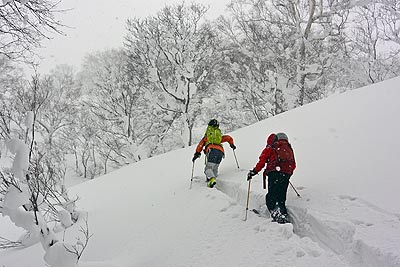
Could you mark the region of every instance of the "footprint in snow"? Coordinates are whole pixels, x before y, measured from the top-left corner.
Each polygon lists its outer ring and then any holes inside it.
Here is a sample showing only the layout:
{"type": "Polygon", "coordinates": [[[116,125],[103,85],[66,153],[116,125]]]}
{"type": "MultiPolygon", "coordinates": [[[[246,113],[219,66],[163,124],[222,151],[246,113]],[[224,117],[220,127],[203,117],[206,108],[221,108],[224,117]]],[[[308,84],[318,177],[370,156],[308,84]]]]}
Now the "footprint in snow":
{"type": "Polygon", "coordinates": [[[228,206],[224,207],[225,208],[220,209],[220,212],[225,212],[230,208],[237,205],[235,202],[231,201],[230,200],[228,206]]]}
{"type": "Polygon", "coordinates": [[[309,250],[308,253],[310,255],[313,257],[317,257],[321,256],[321,253],[319,251],[313,250],[309,250]]]}
{"type": "Polygon", "coordinates": [[[216,196],[210,193],[206,194],[206,197],[212,199],[213,201],[216,197],[216,196]]]}
{"type": "Polygon", "coordinates": [[[239,216],[239,214],[235,213],[236,214],[232,214],[231,217],[233,219],[240,217],[239,216]]]}
{"type": "Polygon", "coordinates": [[[358,220],[352,220],[350,221],[356,225],[363,226],[363,225],[369,227],[375,225],[372,223],[365,222],[358,220]]]}
{"type": "Polygon", "coordinates": [[[266,230],[266,228],[265,227],[260,225],[256,225],[254,228],[255,231],[258,232],[265,232],[266,230]]]}
{"type": "Polygon", "coordinates": [[[305,256],[306,254],[304,251],[300,250],[296,252],[296,256],[299,258],[305,256]]]}
{"type": "Polygon", "coordinates": [[[294,234],[293,229],[293,225],[289,223],[281,225],[280,226],[280,231],[285,238],[290,239],[294,234]]]}
{"type": "Polygon", "coordinates": [[[227,211],[229,207],[223,207],[225,208],[221,208],[220,211],[221,212],[226,212],[227,211]]]}
{"type": "Polygon", "coordinates": [[[357,200],[357,197],[354,197],[346,195],[341,195],[338,197],[342,200],[348,200],[353,201],[357,200]]]}

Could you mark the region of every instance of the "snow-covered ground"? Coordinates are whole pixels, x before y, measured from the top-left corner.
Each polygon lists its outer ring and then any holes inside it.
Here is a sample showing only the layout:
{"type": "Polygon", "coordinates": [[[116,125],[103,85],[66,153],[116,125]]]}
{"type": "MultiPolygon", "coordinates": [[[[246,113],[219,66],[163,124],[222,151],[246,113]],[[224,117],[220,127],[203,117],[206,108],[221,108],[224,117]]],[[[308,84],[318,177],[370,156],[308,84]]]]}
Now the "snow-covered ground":
{"type": "MultiPolygon", "coordinates": [[[[94,234],[80,264],[87,267],[182,266],[247,266],[295,266],[300,267],[319,266],[400,266],[400,176],[397,168],[400,161],[400,106],[398,102],[400,98],[399,77],[385,82],[334,96],[299,108],[231,133],[237,146],[236,153],[240,168],[236,164],[232,150],[226,145],[226,156],[221,165],[216,189],[205,188],[203,171],[204,156],[197,160],[195,166],[193,188],[189,189],[194,147],[178,150],[136,163],[96,179],[75,186],[70,189],[71,195],[78,194],[81,198],[78,205],[89,213],[90,232],[94,234]],[[249,211],[247,221],[243,221],[248,185],[246,174],[256,163],[270,132],[286,132],[294,148],[298,166],[291,180],[302,197],[298,197],[289,186],[287,205],[294,224],[279,225],[249,211]]],[[[43,260],[43,248],[38,244],[30,248],[0,251],[0,267],[46,266],[43,260]]],[[[250,209],[263,207],[265,192],[262,188],[261,174],[251,181],[250,209]]],[[[0,236],[15,235],[15,229],[2,219],[0,223],[0,236]]],[[[78,226],[67,231],[66,236],[74,236],[78,226]]]]}

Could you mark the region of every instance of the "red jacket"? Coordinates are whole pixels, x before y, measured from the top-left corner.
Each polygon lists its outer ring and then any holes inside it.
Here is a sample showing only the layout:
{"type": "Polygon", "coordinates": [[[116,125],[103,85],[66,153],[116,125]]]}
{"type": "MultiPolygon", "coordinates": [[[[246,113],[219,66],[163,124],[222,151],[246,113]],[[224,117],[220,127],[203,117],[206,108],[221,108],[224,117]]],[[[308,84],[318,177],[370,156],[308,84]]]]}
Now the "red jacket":
{"type": "MultiPolygon", "coordinates": [[[[264,149],[259,157],[259,160],[253,170],[257,172],[257,173],[261,171],[264,167],[266,163],[268,165],[267,166],[265,170],[266,175],[267,174],[272,171],[276,171],[276,154],[272,145],[275,142],[289,142],[286,140],[282,140],[276,141],[276,134],[272,134],[268,137],[267,141],[267,145],[264,149]]],[[[291,165],[292,168],[288,169],[285,169],[279,170],[284,173],[293,174],[293,170],[297,167],[294,161],[291,165]]]]}
{"type": "MultiPolygon", "coordinates": [[[[207,154],[209,150],[210,149],[212,148],[217,149],[224,153],[224,150],[222,145],[214,144],[208,144],[205,149],[205,153],[207,154]]],[[[196,152],[201,153],[202,150],[207,141],[208,140],[206,136],[204,136],[197,146],[196,148],[196,152]]],[[[227,142],[231,145],[234,144],[234,141],[232,137],[228,135],[223,135],[222,138],[221,143],[226,142],[227,142]]]]}

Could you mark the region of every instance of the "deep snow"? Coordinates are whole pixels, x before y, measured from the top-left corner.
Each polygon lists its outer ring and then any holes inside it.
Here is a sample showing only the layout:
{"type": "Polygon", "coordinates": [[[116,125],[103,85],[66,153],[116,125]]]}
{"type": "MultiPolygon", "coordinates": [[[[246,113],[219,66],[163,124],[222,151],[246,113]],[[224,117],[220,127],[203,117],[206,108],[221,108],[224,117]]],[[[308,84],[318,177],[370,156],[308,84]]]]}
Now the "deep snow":
{"type": "MultiPolygon", "coordinates": [[[[216,189],[205,188],[203,171],[204,155],[196,161],[193,188],[189,190],[194,146],[178,150],[136,163],[91,181],[74,186],[70,190],[72,195],[77,194],[82,198],[78,203],[80,208],[89,212],[90,231],[94,234],[80,264],[87,267],[146,266],[296,266],[400,266],[400,178],[397,172],[400,146],[399,105],[400,91],[398,86],[400,78],[336,95],[285,113],[231,133],[237,146],[236,154],[241,168],[237,168],[232,150],[226,145],[226,156],[221,165],[216,189]],[[249,212],[247,221],[243,221],[247,191],[246,172],[255,165],[270,132],[286,132],[294,148],[298,167],[291,180],[302,197],[298,198],[289,186],[287,205],[294,224],[279,225],[249,212]]],[[[45,266],[42,258],[44,253],[38,244],[29,248],[0,251],[0,267],[45,266]]],[[[261,174],[251,181],[250,208],[263,208],[266,191],[262,190],[261,174]]],[[[15,236],[17,231],[4,219],[0,219],[0,236],[15,236]]],[[[67,236],[73,237],[78,227],[67,230],[67,236]]]]}

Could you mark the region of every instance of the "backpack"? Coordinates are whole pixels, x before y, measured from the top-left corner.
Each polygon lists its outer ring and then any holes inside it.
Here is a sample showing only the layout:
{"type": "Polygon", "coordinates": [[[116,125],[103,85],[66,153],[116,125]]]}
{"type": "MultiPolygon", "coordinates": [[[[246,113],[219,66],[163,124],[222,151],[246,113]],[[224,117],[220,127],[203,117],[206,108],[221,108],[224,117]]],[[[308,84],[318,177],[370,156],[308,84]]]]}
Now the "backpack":
{"type": "Polygon", "coordinates": [[[221,145],[222,138],[222,134],[220,129],[217,127],[212,126],[208,126],[205,134],[207,138],[206,146],[210,144],[214,144],[221,145]]]}
{"type": "Polygon", "coordinates": [[[276,170],[282,172],[286,173],[291,174],[293,173],[295,164],[295,160],[293,150],[291,146],[287,141],[279,140],[277,141],[271,145],[275,153],[276,157],[274,164],[276,170]]]}

